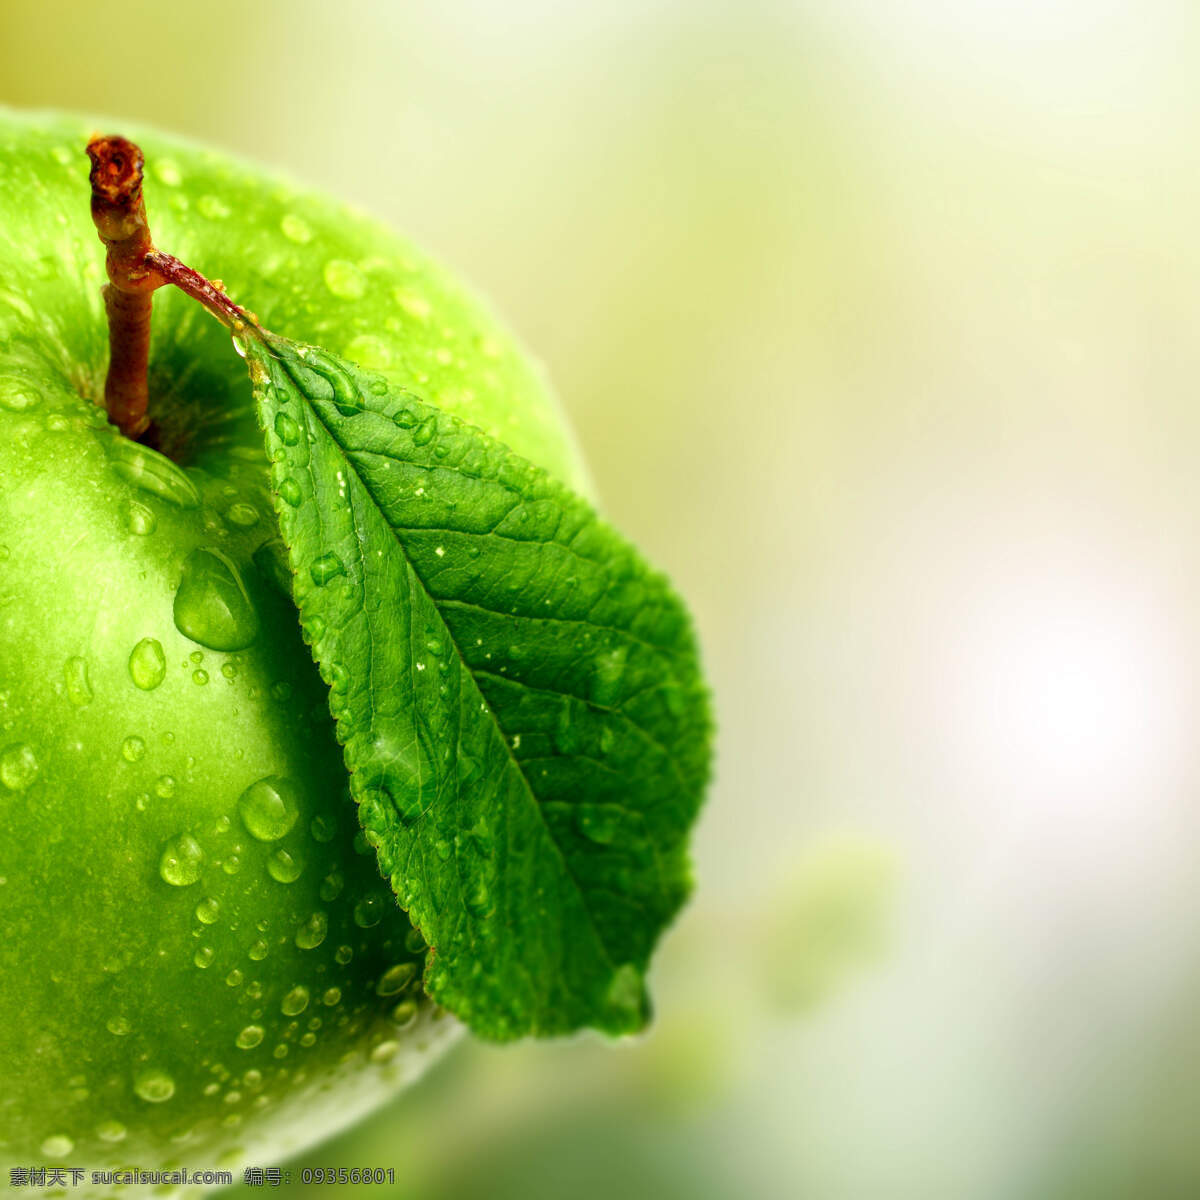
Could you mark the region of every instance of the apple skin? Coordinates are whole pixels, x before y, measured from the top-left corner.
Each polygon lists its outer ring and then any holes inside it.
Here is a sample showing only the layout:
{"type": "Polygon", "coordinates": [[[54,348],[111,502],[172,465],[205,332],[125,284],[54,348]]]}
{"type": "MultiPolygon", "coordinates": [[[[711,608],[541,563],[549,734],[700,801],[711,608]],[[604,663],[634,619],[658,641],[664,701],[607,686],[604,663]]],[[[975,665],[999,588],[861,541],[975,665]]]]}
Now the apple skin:
{"type": "Polygon", "coordinates": [[[102,251],[89,217],[85,138],[99,129],[137,139],[147,154],[146,203],[157,244],[214,278],[270,328],[384,370],[396,381],[488,430],[571,484],[588,487],[575,449],[541,377],[487,310],[411,246],[365,216],[182,140],[110,122],[0,111],[0,695],[0,1161],[5,1164],[265,1166],[345,1125],[415,1076],[456,1027],[430,1007],[419,987],[424,945],[396,904],[359,832],[322,685],[289,598],[246,372],[223,329],[189,300],[164,288],[156,300],[150,385],[159,443],[179,463],[121,437],[98,408],[107,360],[102,251]]]}

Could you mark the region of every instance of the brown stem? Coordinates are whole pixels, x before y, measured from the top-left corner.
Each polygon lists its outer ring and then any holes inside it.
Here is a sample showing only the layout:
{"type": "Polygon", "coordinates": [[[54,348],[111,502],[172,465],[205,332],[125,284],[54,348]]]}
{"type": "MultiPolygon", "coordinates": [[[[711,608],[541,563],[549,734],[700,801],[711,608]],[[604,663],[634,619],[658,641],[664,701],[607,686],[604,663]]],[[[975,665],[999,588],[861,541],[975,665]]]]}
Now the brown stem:
{"type": "Polygon", "coordinates": [[[236,332],[248,325],[258,328],[255,319],[226,297],[219,287],[174,257],[155,250],[149,228],[142,193],[144,157],[138,146],[122,137],[94,137],[86,148],[91,162],[91,213],[100,238],[107,248],[106,264],[109,283],[103,290],[109,327],[110,358],[105,387],[105,402],[110,418],[127,437],[136,438],[150,425],[148,381],[152,292],[168,283],[178,287],[236,332]]]}

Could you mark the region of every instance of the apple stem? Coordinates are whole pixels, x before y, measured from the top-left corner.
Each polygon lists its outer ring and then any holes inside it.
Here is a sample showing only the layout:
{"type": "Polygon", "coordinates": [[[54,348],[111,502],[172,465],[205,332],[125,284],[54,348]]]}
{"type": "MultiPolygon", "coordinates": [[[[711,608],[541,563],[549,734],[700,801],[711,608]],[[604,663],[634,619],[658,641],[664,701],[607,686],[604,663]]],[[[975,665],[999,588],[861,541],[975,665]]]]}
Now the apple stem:
{"type": "Polygon", "coordinates": [[[118,136],[97,136],[89,142],[92,217],[101,241],[105,244],[108,285],[103,289],[109,330],[110,358],[105,387],[105,404],[110,418],[127,437],[139,438],[150,426],[148,377],[152,295],[161,286],[172,284],[194,299],[236,333],[248,326],[259,329],[256,319],[229,299],[218,286],[173,256],[158,251],[152,241],[143,199],[144,157],[138,145],[118,136]]]}

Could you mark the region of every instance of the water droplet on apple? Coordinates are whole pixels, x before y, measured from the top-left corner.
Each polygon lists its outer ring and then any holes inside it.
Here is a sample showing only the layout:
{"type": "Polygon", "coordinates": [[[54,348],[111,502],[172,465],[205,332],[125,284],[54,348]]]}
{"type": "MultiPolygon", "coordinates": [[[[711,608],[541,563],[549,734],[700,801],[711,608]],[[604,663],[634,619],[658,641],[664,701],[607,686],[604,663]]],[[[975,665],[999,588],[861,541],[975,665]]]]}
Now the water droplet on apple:
{"type": "Polygon", "coordinates": [[[235,565],[217,550],[201,548],[193,551],[186,561],[173,606],[175,624],[181,633],[208,648],[221,651],[241,650],[251,645],[257,636],[259,627],[258,616],[235,565]]]}
{"type": "Polygon", "coordinates": [[[323,274],[326,285],[332,294],[343,299],[356,300],[362,297],[367,289],[367,280],[358,267],[346,260],[335,259],[329,261],[325,266],[323,274]]]}
{"type": "Polygon", "coordinates": [[[383,997],[397,995],[412,981],[416,974],[417,965],[411,961],[394,965],[386,970],[377,982],[376,989],[376,994],[383,997]]]}
{"type": "Polygon", "coordinates": [[[385,1040],[373,1048],[370,1055],[371,1060],[376,1063],[385,1063],[391,1060],[397,1054],[399,1047],[399,1043],[394,1040],[385,1040]]]}
{"type": "Polygon", "coordinates": [[[322,900],[326,902],[331,902],[336,899],[344,889],[345,883],[344,877],[340,872],[335,870],[326,875],[320,886],[319,893],[322,900]]]}
{"type": "Polygon", "coordinates": [[[170,1100],[175,1092],[175,1083],[171,1076],[164,1071],[156,1069],[149,1069],[140,1073],[134,1080],[134,1090],[138,1096],[150,1103],[160,1103],[170,1100]]]}
{"type": "Polygon", "coordinates": [[[147,536],[153,533],[157,527],[157,518],[154,512],[148,507],[136,501],[130,501],[126,519],[128,528],[131,533],[138,536],[147,536]]]}
{"type": "Polygon", "coordinates": [[[228,986],[232,988],[240,986],[243,981],[244,976],[240,969],[234,968],[227,975],[225,981],[228,986]]]}
{"type": "Polygon", "coordinates": [[[249,503],[243,502],[236,502],[226,510],[225,517],[227,523],[237,528],[250,528],[257,524],[260,518],[257,509],[249,503]]]}
{"type": "Polygon", "coordinates": [[[417,1016],[418,1007],[415,1001],[406,1000],[397,1004],[391,1011],[391,1019],[400,1029],[404,1029],[411,1025],[417,1016]]]}
{"type": "Polygon", "coordinates": [[[335,961],[338,965],[346,965],[353,959],[353,948],[347,944],[342,944],[337,947],[334,957],[335,961]]]}
{"type": "Polygon", "coordinates": [[[301,439],[302,431],[297,421],[284,412],[279,412],[276,416],[274,423],[275,432],[283,444],[287,446],[296,446],[301,439]]]}
{"type": "Polygon", "coordinates": [[[190,886],[199,880],[204,856],[202,848],[194,838],[186,834],[181,834],[170,840],[165,847],[160,861],[159,872],[164,881],[173,886],[190,886]]]}
{"type": "Polygon", "coordinates": [[[156,795],[161,799],[169,799],[174,796],[176,788],[176,780],[171,775],[164,775],[159,777],[156,781],[154,789],[156,795]]]}
{"type": "Polygon", "coordinates": [[[379,924],[385,911],[385,901],[380,893],[371,893],[359,900],[356,904],[353,911],[353,917],[355,924],[364,929],[371,928],[379,924]]]}
{"type": "Polygon", "coordinates": [[[209,677],[207,672],[201,669],[193,672],[192,677],[193,683],[199,686],[206,685],[209,681],[209,677]]]}
{"type": "Polygon", "coordinates": [[[345,356],[365,369],[385,370],[393,366],[395,357],[391,345],[377,336],[369,334],[359,334],[345,348],[345,356]]]}
{"type": "Polygon", "coordinates": [[[64,671],[64,680],[68,698],[75,707],[85,707],[93,700],[94,695],[90,682],[86,660],[80,657],[75,656],[67,659],[64,671]]]}
{"type": "Polygon", "coordinates": [[[261,961],[266,958],[269,952],[269,948],[266,942],[259,938],[249,947],[248,956],[252,961],[261,961]]]}
{"type": "Polygon", "coordinates": [[[259,841],[278,841],[294,827],[299,814],[298,792],[293,782],[281,776],[265,776],[249,786],[241,795],[238,802],[240,816],[248,832],[259,841]]]}
{"type": "Polygon", "coordinates": [[[142,738],[132,734],[123,741],[121,749],[121,753],[124,760],[130,763],[135,763],[141,760],[145,755],[147,747],[145,742],[142,738]]]}
{"type": "Polygon", "coordinates": [[[115,436],[107,427],[102,433],[104,447],[117,475],[133,485],[178,507],[190,510],[200,506],[200,495],[196,486],[184,471],[164,455],[127,438],[115,436]]]}
{"type": "Polygon", "coordinates": [[[48,1159],[63,1159],[73,1152],[75,1144],[72,1138],[64,1134],[57,1134],[46,1138],[41,1144],[40,1150],[43,1156],[48,1159]]]}
{"type": "Polygon", "coordinates": [[[206,925],[212,925],[218,921],[220,912],[220,903],[216,898],[208,897],[198,903],[195,910],[195,916],[197,920],[206,925]]]}
{"type": "Polygon", "coordinates": [[[335,837],[337,828],[336,823],[332,818],[323,813],[319,813],[312,818],[310,825],[310,833],[314,841],[323,844],[327,844],[335,837]]]}
{"type": "Polygon", "coordinates": [[[334,553],[326,553],[315,560],[311,565],[310,574],[314,584],[321,586],[325,585],[332,579],[345,574],[345,567],[341,560],[334,553]]]}
{"type": "Polygon", "coordinates": [[[40,767],[33,748],[24,742],[7,746],[0,754],[0,784],[12,791],[22,791],[30,787],[39,774],[40,767]]]}
{"type": "Polygon", "coordinates": [[[106,1025],[107,1030],[115,1036],[123,1037],[128,1035],[131,1031],[132,1027],[128,1019],[122,1015],[114,1015],[107,1020],[106,1025]]]}
{"type": "Polygon", "coordinates": [[[296,986],[285,995],[281,1002],[281,1010],[285,1015],[292,1016],[300,1014],[308,1007],[310,1000],[310,994],[307,988],[303,986],[296,986]]]}
{"type": "Polygon", "coordinates": [[[328,918],[324,912],[316,912],[301,925],[296,932],[294,939],[295,944],[298,948],[307,950],[319,947],[326,938],[328,927],[328,918]]]}
{"type": "Polygon", "coordinates": [[[283,848],[279,848],[268,858],[267,869],[272,878],[281,883],[291,883],[298,879],[302,872],[302,864],[283,848]]]}
{"type": "Polygon", "coordinates": [[[95,1131],[98,1138],[104,1142],[115,1143],[122,1141],[127,1135],[126,1127],[121,1122],[114,1120],[107,1120],[98,1124],[95,1131]]]}
{"type": "Polygon", "coordinates": [[[155,638],[143,638],[134,648],[129,658],[128,669],[134,683],[140,690],[149,691],[155,689],[164,681],[166,670],[166,662],[162,646],[155,638]]]}
{"type": "Polygon", "coordinates": [[[211,194],[205,194],[199,198],[196,204],[197,211],[206,218],[214,220],[222,220],[228,217],[232,211],[229,205],[218,196],[211,194]]]}
{"type": "Polygon", "coordinates": [[[312,231],[306,222],[296,214],[288,213],[281,220],[280,227],[285,237],[294,242],[301,244],[309,242],[312,236],[312,231]]]}
{"type": "Polygon", "coordinates": [[[262,1041],[265,1035],[262,1026],[252,1024],[245,1027],[237,1034],[236,1043],[238,1048],[247,1050],[257,1047],[262,1041]]]}
{"type": "Polygon", "coordinates": [[[0,408],[15,412],[23,412],[34,408],[41,402],[42,393],[28,381],[12,376],[0,377],[0,408]]]}
{"type": "Polygon", "coordinates": [[[197,949],[193,957],[194,964],[197,968],[206,969],[211,963],[215,955],[213,948],[208,946],[203,946],[197,949]]]}

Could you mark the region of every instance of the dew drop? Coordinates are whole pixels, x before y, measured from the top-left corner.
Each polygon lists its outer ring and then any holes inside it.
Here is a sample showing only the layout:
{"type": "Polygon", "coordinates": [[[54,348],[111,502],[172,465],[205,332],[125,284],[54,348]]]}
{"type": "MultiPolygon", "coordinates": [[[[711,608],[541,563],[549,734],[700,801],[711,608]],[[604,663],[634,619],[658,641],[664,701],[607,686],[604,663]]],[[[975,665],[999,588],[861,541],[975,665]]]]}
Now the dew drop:
{"type": "Polygon", "coordinates": [[[59,1134],[48,1137],[41,1143],[40,1152],[48,1159],[63,1159],[74,1151],[75,1142],[68,1136],[59,1134]]]}
{"type": "Polygon", "coordinates": [[[218,921],[220,913],[220,904],[218,900],[209,896],[198,903],[194,911],[195,918],[205,925],[213,925],[218,921]]]}
{"type": "Polygon", "coordinates": [[[250,947],[247,953],[249,958],[254,961],[261,961],[266,958],[269,952],[269,948],[266,942],[261,939],[254,942],[250,947]]]}
{"type": "Polygon", "coordinates": [[[115,1036],[122,1037],[126,1036],[131,1032],[132,1026],[128,1019],[122,1015],[117,1015],[110,1017],[106,1022],[106,1029],[115,1036]]]}
{"type": "Polygon", "coordinates": [[[258,840],[266,842],[279,840],[291,830],[298,819],[299,811],[297,789],[290,780],[279,776],[266,776],[251,784],[241,795],[238,802],[239,814],[248,832],[258,840]]]}
{"type": "Polygon", "coordinates": [[[255,1048],[263,1041],[264,1033],[262,1026],[251,1024],[243,1028],[236,1037],[236,1044],[238,1048],[246,1050],[255,1048]]]}
{"type": "Polygon", "coordinates": [[[141,760],[145,755],[147,747],[145,742],[142,738],[132,734],[123,741],[121,748],[121,755],[126,762],[135,763],[141,760]]]}
{"type": "Polygon", "coordinates": [[[339,987],[331,987],[324,992],[321,998],[321,1003],[327,1007],[336,1007],[340,1002],[343,995],[339,987]]]}
{"type": "Polygon", "coordinates": [[[431,415],[423,420],[415,429],[412,434],[413,444],[420,446],[426,445],[433,441],[437,432],[437,418],[431,415]]]}
{"type": "Polygon", "coordinates": [[[176,788],[176,780],[171,775],[163,775],[156,780],[154,790],[156,795],[161,799],[165,800],[170,799],[174,796],[176,788]]]}
{"type": "Polygon", "coordinates": [[[183,509],[194,509],[200,506],[200,495],[196,486],[184,471],[164,455],[127,438],[107,436],[103,445],[117,475],[140,489],[183,509]]]}
{"type": "Polygon", "coordinates": [[[86,661],[81,657],[75,656],[67,659],[64,670],[64,680],[68,698],[75,707],[85,707],[93,700],[94,694],[90,683],[86,661]]]}
{"type": "Polygon", "coordinates": [[[131,501],[128,506],[127,519],[127,527],[132,534],[139,536],[147,536],[153,533],[157,527],[157,518],[154,512],[148,507],[136,501],[131,501]]]}
{"type": "Polygon", "coordinates": [[[319,892],[321,899],[328,903],[338,898],[345,886],[344,876],[336,870],[329,873],[322,881],[319,892]]]}
{"type": "Polygon", "coordinates": [[[412,1024],[417,1015],[418,1008],[416,1002],[411,1000],[406,1000],[397,1004],[391,1011],[391,1018],[396,1025],[402,1029],[412,1024]]]}
{"type": "Polygon", "coordinates": [[[225,515],[226,522],[237,528],[250,528],[257,524],[260,518],[257,509],[245,502],[237,502],[230,506],[225,515]]]}
{"type": "Polygon", "coordinates": [[[353,911],[353,917],[355,924],[364,929],[372,928],[380,923],[385,909],[383,897],[378,893],[372,893],[357,901],[353,911]]]}
{"type": "Polygon", "coordinates": [[[189,886],[199,881],[204,854],[198,842],[188,834],[181,834],[169,841],[164,849],[159,866],[159,872],[164,881],[173,886],[189,886]]]}
{"type": "Polygon", "coordinates": [[[209,681],[209,676],[207,672],[201,669],[199,669],[193,672],[192,677],[193,683],[199,686],[206,685],[209,681]]]}
{"type": "Polygon", "coordinates": [[[399,994],[412,980],[416,974],[417,964],[410,962],[393,965],[381,976],[376,986],[376,994],[385,997],[399,994]]]}
{"type": "Polygon", "coordinates": [[[128,664],[129,673],[134,684],[141,690],[148,691],[155,689],[164,681],[166,670],[166,659],[160,642],[152,638],[145,638],[138,642],[131,653],[128,664]]]}
{"type": "Polygon", "coordinates": [[[298,507],[302,499],[302,494],[299,484],[290,476],[281,481],[278,487],[278,492],[281,498],[291,507],[298,507]]]}
{"type": "Polygon", "coordinates": [[[577,822],[580,832],[592,842],[603,845],[613,842],[618,830],[618,822],[617,815],[610,806],[589,804],[583,804],[578,811],[577,822]]]}
{"type": "Polygon", "coordinates": [[[329,261],[325,266],[323,274],[326,285],[335,296],[344,299],[355,300],[360,298],[365,294],[367,287],[367,280],[358,267],[346,260],[335,259],[329,261]]]}
{"type": "Polygon", "coordinates": [[[0,754],[0,782],[6,788],[12,791],[23,791],[33,783],[39,774],[40,768],[33,748],[24,742],[7,746],[0,754]]]}
{"type": "Polygon", "coordinates": [[[96,1136],[104,1142],[115,1143],[122,1141],[127,1135],[126,1127],[121,1122],[114,1120],[106,1120],[96,1126],[96,1136]]]}
{"type": "Polygon", "coordinates": [[[258,616],[235,565],[217,550],[200,548],[193,551],[186,561],[173,606],[174,623],[182,634],[213,650],[230,651],[245,649],[255,641],[259,627],[258,616]]]}
{"type": "Polygon", "coordinates": [[[310,996],[308,989],[303,986],[297,986],[288,992],[281,1001],[281,1011],[287,1016],[295,1016],[303,1012],[309,1006],[310,996]]]}
{"type": "Polygon", "coordinates": [[[322,844],[326,844],[333,840],[337,830],[336,822],[327,815],[319,813],[313,817],[310,823],[310,833],[314,841],[322,844]]]}
{"type": "Polygon", "coordinates": [[[215,956],[214,948],[207,946],[203,946],[197,949],[193,957],[193,962],[196,967],[202,969],[206,969],[212,962],[215,956]]]}
{"type": "Polygon", "coordinates": [[[267,869],[272,878],[281,883],[291,883],[298,879],[302,871],[302,864],[298,861],[285,849],[279,848],[272,853],[267,862],[267,869]]]}
{"type": "Polygon", "coordinates": [[[334,957],[335,961],[338,965],[346,965],[353,959],[353,948],[347,944],[342,944],[337,947],[334,957]]]}
{"type": "Polygon", "coordinates": [[[294,939],[295,944],[298,948],[307,950],[319,947],[326,938],[328,927],[328,920],[326,914],[322,912],[316,912],[301,925],[296,932],[294,939]]]}
{"type": "Polygon", "coordinates": [[[330,553],[326,553],[315,560],[311,565],[310,574],[315,585],[322,586],[331,580],[346,573],[344,565],[337,555],[330,553]]]}
{"type": "Polygon", "coordinates": [[[280,227],[285,237],[298,244],[304,244],[311,240],[312,232],[308,224],[300,217],[289,212],[282,218],[280,227]]]}
{"type": "Polygon", "coordinates": [[[234,988],[240,986],[244,978],[242,971],[238,968],[234,968],[226,975],[225,982],[229,987],[234,988]]]}
{"type": "Polygon", "coordinates": [[[175,1083],[171,1076],[162,1070],[151,1069],[142,1072],[134,1080],[134,1090],[138,1096],[150,1103],[162,1103],[171,1099],[175,1092],[175,1083]]]}
{"type": "Polygon", "coordinates": [[[284,412],[279,412],[276,416],[274,423],[275,432],[284,445],[291,446],[297,445],[301,439],[302,433],[300,426],[294,419],[284,412]]]}
{"type": "Polygon", "coordinates": [[[34,408],[41,402],[42,394],[38,389],[26,381],[16,377],[2,377],[0,381],[0,408],[14,412],[24,412],[34,408]]]}

